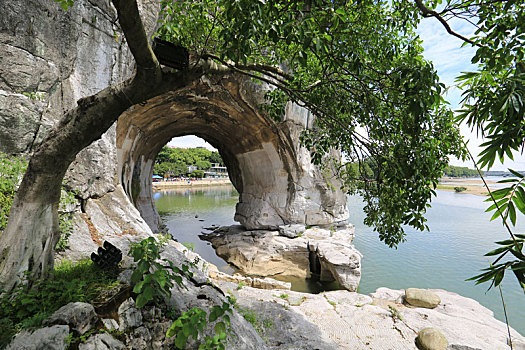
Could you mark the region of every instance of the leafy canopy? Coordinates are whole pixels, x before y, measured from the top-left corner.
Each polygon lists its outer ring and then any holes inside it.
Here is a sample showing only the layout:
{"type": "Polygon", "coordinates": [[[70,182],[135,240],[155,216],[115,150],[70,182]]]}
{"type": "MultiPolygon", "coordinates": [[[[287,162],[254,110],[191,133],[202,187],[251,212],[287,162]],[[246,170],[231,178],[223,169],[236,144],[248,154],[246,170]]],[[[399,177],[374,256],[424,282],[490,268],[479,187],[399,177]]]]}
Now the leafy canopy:
{"type": "Polygon", "coordinates": [[[181,44],[194,52],[199,57],[213,59],[229,66],[234,70],[275,87],[267,92],[268,114],[279,121],[283,115],[285,102],[290,101],[307,108],[316,116],[315,125],[304,132],[302,140],[316,164],[325,164],[333,148],[340,149],[350,162],[366,162],[376,170],[374,179],[363,181],[344,165],[335,163],[335,172],[342,177],[348,190],[361,192],[365,199],[366,224],[376,227],[381,239],[392,247],[404,239],[403,225],[410,225],[418,229],[425,229],[425,212],[449,155],[464,156],[457,127],[452,123],[452,113],[445,108],[441,94],[444,88],[431,64],[423,59],[420,41],[415,34],[418,16],[413,4],[402,3],[391,5],[386,1],[301,1],[205,0],[201,1],[162,1],[160,38],[181,44]]]}

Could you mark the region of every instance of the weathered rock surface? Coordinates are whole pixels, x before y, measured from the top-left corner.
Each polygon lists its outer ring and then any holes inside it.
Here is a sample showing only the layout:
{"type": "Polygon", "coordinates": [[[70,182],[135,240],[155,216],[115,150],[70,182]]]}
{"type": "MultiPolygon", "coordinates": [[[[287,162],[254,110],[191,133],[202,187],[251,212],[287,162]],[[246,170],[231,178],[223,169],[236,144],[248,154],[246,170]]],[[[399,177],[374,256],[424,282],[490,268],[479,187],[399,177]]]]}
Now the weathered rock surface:
{"type": "Polygon", "coordinates": [[[220,228],[211,234],[199,236],[211,242],[218,255],[241,270],[246,274],[258,276],[291,276],[303,278],[309,277],[313,273],[319,274],[322,281],[331,281],[336,280],[342,287],[352,291],[357,290],[361,274],[360,267],[361,254],[350,243],[353,237],[354,227],[350,225],[331,230],[318,228],[318,227],[306,229],[301,236],[292,239],[280,235],[278,231],[268,231],[264,230],[252,231],[247,231],[238,226],[220,228]]]}
{"type": "Polygon", "coordinates": [[[347,219],[346,197],[340,189],[340,182],[328,172],[323,173],[312,164],[308,150],[300,146],[299,137],[306,125],[311,126],[313,118],[308,111],[290,103],[282,122],[276,123],[259,111],[258,107],[265,92],[248,80],[233,73],[227,76],[202,78],[186,87],[151,99],[142,106],[135,106],[127,111],[119,118],[117,129],[118,176],[126,192],[153,230],[158,230],[160,219],[154,204],[151,191],[151,174],[157,152],[173,137],[192,134],[202,138],[217,148],[228,168],[230,179],[239,193],[239,202],[236,207],[235,220],[248,229],[276,229],[280,226],[291,224],[314,225],[336,224],[347,219]]]}
{"type": "Polygon", "coordinates": [[[131,298],[129,298],[120,305],[118,310],[119,324],[119,330],[124,332],[128,331],[133,328],[139,327],[142,323],[142,314],[136,306],[135,301],[131,298]]]}
{"type": "Polygon", "coordinates": [[[434,328],[427,328],[420,330],[416,339],[416,343],[417,347],[421,350],[446,350],[448,346],[448,342],[444,335],[438,330],[434,328]]]}
{"type": "Polygon", "coordinates": [[[80,302],[76,302],[74,303],[70,303],[62,307],[51,316],[43,322],[45,326],[57,325],[68,325],[70,329],[82,335],[93,327],[98,319],[94,308],[91,304],[80,302]]]}
{"type": "Polygon", "coordinates": [[[407,288],[405,292],[405,300],[408,304],[419,307],[429,308],[431,309],[437,307],[441,301],[438,295],[430,291],[424,289],[412,288],[407,288]]]}
{"type": "Polygon", "coordinates": [[[92,336],[87,339],[85,343],[81,343],[79,346],[79,350],[121,350],[125,348],[125,345],[121,342],[117,340],[110,335],[105,333],[101,334],[97,334],[92,336]]]}
{"type": "Polygon", "coordinates": [[[6,350],[64,350],[67,348],[66,343],[66,339],[69,335],[69,327],[66,325],[56,325],[51,327],[46,327],[38,329],[33,332],[26,330],[19,333],[6,348],[6,350]]]}
{"type": "MultiPolygon", "coordinates": [[[[426,328],[435,328],[440,330],[449,342],[449,349],[479,349],[483,350],[510,349],[507,343],[506,325],[494,318],[492,312],[473,300],[444,290],[432,290],[441,298],[442,303],[434,309],[408,307],[395,301],[405,292],[382,288],[370,296],[347,291],[338,291],[326,292],[316,295],[287,291],[288,298],[282,298],[282,291],[271,291],[255,289],[247,287],[237,290],[234,285],[227,282],[219,282],[220,288],[235,295],[241,308],[255,311],[261,321],[270,315],[272,319],[292,319],[298,315],[303,321],[315,326],[321,333],[296,331],[303,340],[302,347],[310,349],[315,348],[314,341],[322,341],[326,345],[316,348],[323,349],[388,349],[401,350],[416,349],[415,340],[418,332],[426,328]],[[387,296],[388,299],[378,299],[378,295],[387,296]]],[[[288,334],[282,335],[266,331],[267,344],[277,344],[281,338],[287,339],[288,334]]],[[[512,329],[513,341],[516,347],[525,344],[525,338],[512,329]]],[[[288,348],[282,343],[282,349],[288,348]]]]}

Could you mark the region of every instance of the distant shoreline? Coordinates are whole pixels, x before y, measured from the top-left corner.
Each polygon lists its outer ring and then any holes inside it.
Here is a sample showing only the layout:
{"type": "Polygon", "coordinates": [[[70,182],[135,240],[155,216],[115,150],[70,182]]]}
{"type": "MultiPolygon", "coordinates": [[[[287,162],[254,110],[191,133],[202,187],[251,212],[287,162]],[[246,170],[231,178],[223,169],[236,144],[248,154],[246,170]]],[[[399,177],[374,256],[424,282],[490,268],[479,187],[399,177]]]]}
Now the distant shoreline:
{"type": "MultiPolygon", "coordinates": [[[[437,187],[437,190],[439,190],[451,192],[455,192],[454,187],[465,187],[466,190],[457,193],[464,194],[471,194],[475,195],[484,196],[488,195],[488,192],[480,178],[459,178],[443,177],[437,187]]],[[[498,189],[494,186],[497,182],[486,180],[487,184],[492,191],[498,189]]]]}
{"type": "Polygon", "coordinates": [[[198,180],[189,180],[167,181],[158,181],[152,182],[152,188],[160,190],[169,188],[180,187],[201,187],[223,185],[231,185],[230,179],[200,179],[198,180]]]}

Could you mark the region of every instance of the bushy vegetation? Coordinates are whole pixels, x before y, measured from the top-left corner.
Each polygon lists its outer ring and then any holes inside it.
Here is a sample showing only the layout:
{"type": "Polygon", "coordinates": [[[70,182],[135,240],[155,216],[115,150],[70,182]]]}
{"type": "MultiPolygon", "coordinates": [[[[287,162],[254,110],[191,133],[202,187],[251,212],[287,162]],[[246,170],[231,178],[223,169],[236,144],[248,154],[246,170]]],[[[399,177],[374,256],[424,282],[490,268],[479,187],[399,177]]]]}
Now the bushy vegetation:
{"type": "Polygon", "coordinates": [[[182,148],[172,148],[164,146],[158,154],[155,161],[154,170],[155,175],[163,176],[168,175],[174,177],[178,177],[188,175],[188,166],[192,165],[197,167],[197,171],[192,172],[190,176],[200,178],[204,176],[203,170],[207,170],[211,167],[211,163],[218,163],[222,166],[224,166],[224,162],[218,152],[200,148],[190,148],[186,149],[182,148]]]}
{"type": "Polygon", "coordinates": [[[0,152],[0,233],[4,230],[7,224],[10,209],[18,186],[27,167],[27,161],[21,158],[14,157],[10,157],[0,152]]]}
{"type": "Polygon", "coordinates": [[[479,176],[478,172],[474,169],[470,169],[466,167],[461,167],[448,165],[443,171],[445,176],[452,177],[475,177],[479,176]]]}
{"type": "MultiPolygon", "coordinates": [[[[9,156],[0,152],[0,234],[6,228],[11,207],[19,184],[27,168],[27,161],[23,158],[19,157],[9,156]]],[[[68,191],[63,188],[61,192],[61,196],[59,204],[59,226],[61,234],[59,241],[55,248],[58,251],[63,251],[67,246],[68,239],[73,229],[73,214],[69,207],[76,204],[75,192],[68,191]]]]}
{"type": "Polygon", "coordinates": [[[85,302],[90,303],[97,299],[103,290],[108,290],[117,284],[117,274],[101,270],[92,263],[88,258],[77,263],[66,261],[56,265],[54,271],[51,272],[51,278],[33,281],[31,276],[27,276],[32,288],[25,285],[20,285],[13,291],[8,294],[1,294],[0,300],[0,348],[6,347],[12,336],[23,329],[40,326],[43,321],[61,307],[71,302],[85,302]]]}

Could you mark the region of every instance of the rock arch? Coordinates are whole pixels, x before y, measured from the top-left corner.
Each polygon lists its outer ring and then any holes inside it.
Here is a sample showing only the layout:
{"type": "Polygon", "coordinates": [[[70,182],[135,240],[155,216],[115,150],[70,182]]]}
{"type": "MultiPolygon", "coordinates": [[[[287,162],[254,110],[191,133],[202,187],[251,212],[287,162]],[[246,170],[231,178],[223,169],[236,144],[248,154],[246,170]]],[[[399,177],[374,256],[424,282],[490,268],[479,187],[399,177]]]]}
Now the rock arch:
{"type": "Polygon", "coordinates": [[[346,198],[338,188],[336,179],[327,177],[311,164],[308,152],[298,144],[300,132],[312,121],[307,111],[292,104],[288,104],[284,121],[276,123],[258,110],[263,94],[259,87],[235,73],[216,77],[203,77],[185,88],[158,96],[141,105],[135,105],[120,117],[117,124],[117,139],[118,177],[126,193],[153,231],[158,231],[160,220],[152,198],[151,177],[154,160],[161,147],[173,137],[188,135],[195,135],[204,139],[218,149],[228,168],[232,182],[240,194],[240,200],[236,207],[235,220],[248,229],[274,229],[281,225],[296,223],[308,225],[318,225],[335,223],[347,219],[346,198]]]}

